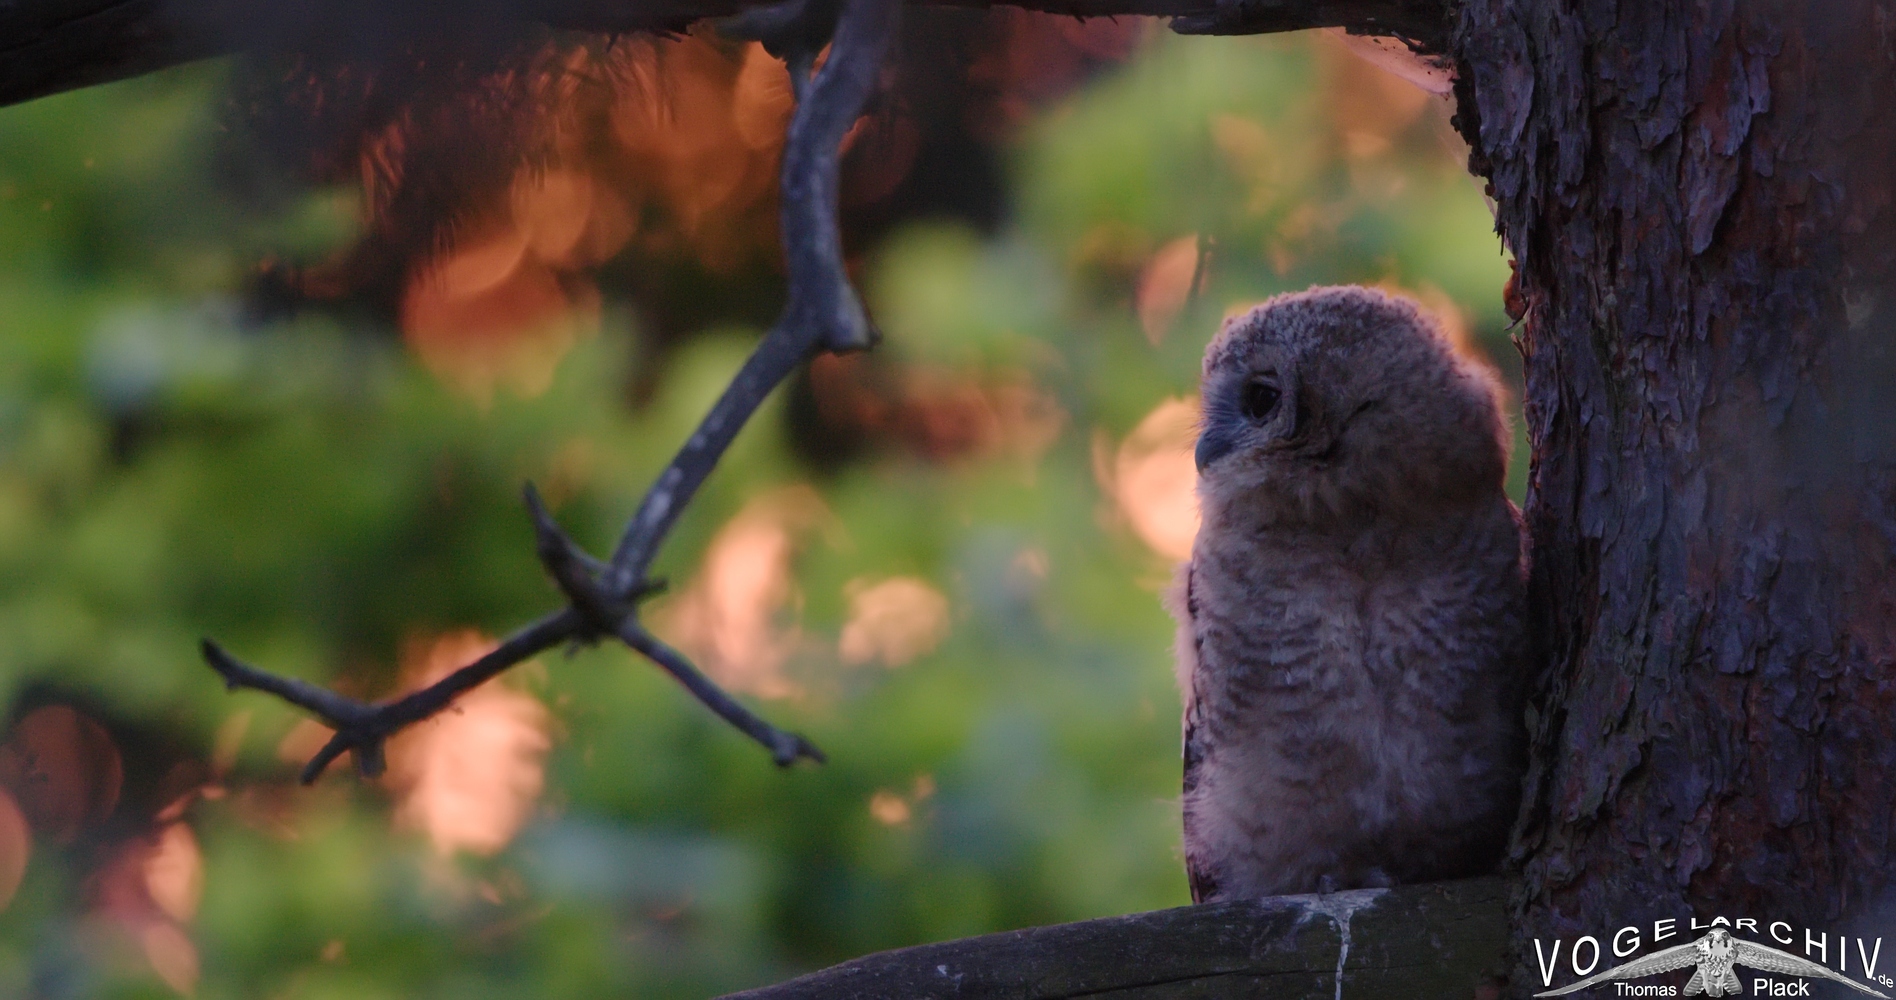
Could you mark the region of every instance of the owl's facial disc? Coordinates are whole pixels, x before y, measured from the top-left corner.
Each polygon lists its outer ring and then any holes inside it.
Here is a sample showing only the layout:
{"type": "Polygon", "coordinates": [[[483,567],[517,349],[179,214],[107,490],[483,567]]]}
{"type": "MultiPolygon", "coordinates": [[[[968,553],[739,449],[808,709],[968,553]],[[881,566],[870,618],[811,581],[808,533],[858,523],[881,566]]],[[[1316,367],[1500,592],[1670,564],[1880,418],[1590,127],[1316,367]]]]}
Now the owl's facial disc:
{"type": "Polygon", "coordinates": [[[1244,373],[1220,381],[1204,401],[1204,420],[1195,451],[1195,463],[1200,473],[1223,457],[1241,448],[1262,446],[1272,439],[1286,437],[1295,429],[1294,381],[1272,368],[1244,373]]]}

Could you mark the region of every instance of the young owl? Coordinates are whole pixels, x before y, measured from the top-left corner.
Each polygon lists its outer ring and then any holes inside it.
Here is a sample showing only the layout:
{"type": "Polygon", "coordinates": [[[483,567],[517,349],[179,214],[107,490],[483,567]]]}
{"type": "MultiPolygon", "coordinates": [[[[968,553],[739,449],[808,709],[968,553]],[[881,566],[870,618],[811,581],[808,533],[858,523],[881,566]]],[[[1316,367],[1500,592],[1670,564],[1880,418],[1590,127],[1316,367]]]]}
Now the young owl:
{"type": "Polygon", "coordinates": [[[1196,449],[1202,526],[1168,601],[1178,622],[1177,663],[1184,704],[1184,853],[1194,901],[1367,887],[1478,874],[1497,862],[1517,806],[1524,751],[1522,699],[1529,668],[1522,541],[1518,514],[1503,492],[1507,435],[1489,370],[1457,355],[1440,329],[1411,302],[1358,286],[1280,295],[1227,323],[1207,349],[1202,374],[1203,421],[1196,449]]]}

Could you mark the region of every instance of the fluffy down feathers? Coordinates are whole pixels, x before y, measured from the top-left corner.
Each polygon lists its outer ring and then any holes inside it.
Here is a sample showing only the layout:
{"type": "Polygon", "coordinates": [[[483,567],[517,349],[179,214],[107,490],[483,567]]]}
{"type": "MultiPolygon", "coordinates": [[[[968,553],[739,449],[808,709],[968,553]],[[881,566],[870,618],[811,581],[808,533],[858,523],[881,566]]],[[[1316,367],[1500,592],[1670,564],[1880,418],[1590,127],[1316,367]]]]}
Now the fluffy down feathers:
{"type": "Polygon", "coordinates": [[[1455,352],[1437,326],[1410,302],[1369,289],[1339,286],[1279,296],[1228,322],[1205,353],[1198,461],[1202,528],[1167,602],[1179,623],[1177,660],[1184,705],[1184,849],[1195,901],[1383,885],[1475,874],[1496,863],[1517,805],[1524,747],[1521,701],[1530,662],[1519,516],[1503,493],[1507,438],[1492,375],[1455,352]]]}

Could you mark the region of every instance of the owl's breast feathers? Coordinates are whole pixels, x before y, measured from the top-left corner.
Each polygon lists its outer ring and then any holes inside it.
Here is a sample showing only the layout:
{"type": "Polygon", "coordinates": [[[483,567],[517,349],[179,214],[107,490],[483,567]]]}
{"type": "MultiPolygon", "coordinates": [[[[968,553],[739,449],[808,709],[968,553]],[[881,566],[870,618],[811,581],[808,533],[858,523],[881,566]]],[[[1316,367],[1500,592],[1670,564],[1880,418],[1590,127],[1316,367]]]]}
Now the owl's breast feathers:
{"type": "Polygon", "coordinates": [[[1515,522],[1504,498],[1496,497],[1490,511],[1445,517],[1433,525],[1400,525],[1392,543],[1368,546],[1293,532],[1229,532],[1212,520],[1167,599],[1179,621],[1176,648],[1184,713],[1182,801],[1186,868],[1197,901],[1473,875],[1497,857],[1518,792],[1521,583],[1515,522]]]}

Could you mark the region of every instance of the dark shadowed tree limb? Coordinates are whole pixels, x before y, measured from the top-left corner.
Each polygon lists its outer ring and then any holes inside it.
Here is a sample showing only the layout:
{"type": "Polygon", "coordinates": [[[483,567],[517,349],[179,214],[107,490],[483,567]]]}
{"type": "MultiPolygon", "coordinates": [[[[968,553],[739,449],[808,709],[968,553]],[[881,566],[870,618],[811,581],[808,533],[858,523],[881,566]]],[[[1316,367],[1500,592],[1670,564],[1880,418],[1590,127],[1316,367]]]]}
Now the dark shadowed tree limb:
{"type": "MultiPolygon", "coordinates": [[[[899,12],[899,0],[847,0],[836,23],[829,56],[820,71],[796,88],[801,98],[789,127],[782,171],[782,225],[790,279],[789,300],[783,313],[640,503],[608,564],[586,554],[562,532],[530,485],[526,492],[541,561],[569,604],[510,637],[495,650],[420,691],[390,701],[363,703],[296,679],[280,677],[243,664],[206,639],[204,657],[232,689],[246,687],[276,695],[317,715],[337,732],[303,770],[302,781],[311,783],[334,758],[351,751],[365,777],[381,773],[385,737],[446,708],[456,696],[539,652],[564,642],[617,638],[667,671],[722,718],[769,749],[779,766],[824,756],[803,737],[777,729],[751,713],[638,623],[637,603],[660,588],[647,574],[660,545],[732,440],[771,391],[814,352],[867,349],[878,338],[846,277],[836,220],[840,144],[872,90],[899,12]]],[[[792,67],[808,66],[815,53],[806,45],[788,52],[792,67]]]]}
{"type": "Polygon", "coordinates": [[[1083,997],[1101,1000],[1235,1000],[1262,997],[1285,1000],[1472,1000],[1504,963],[1507,885],[1498,877],[1318,895],[1277,897],[1187,907],[1007,932],[874,954],[780,984],[733,995],[724,1000],[930,1000],[1066,1000],[1083,997]]]}
{"type": "MultiPolygon", "coordinates": [[[[700,19],[723,17],[766,5],[754,0],[226,0],[0,0],[0,106],[132,76],[207,57],[240,52],[338,54],[397,51],[406,39],[457,33],[478,37],[516,37],[533,27],[611,34],[677,31],[700,19]]],[[[1172,18],[1174,28],[1184,33],[1241,34],[1340,26],[1361,33],[1403,37],[1430,54],[1446,51],[1450,23],[1449,0],[1019,0],[1024,8],[1076,16],[1145,15],[1172,18]]],[[[990,7],[995,0],[911,0],[957,6],[990,7]]]]}

